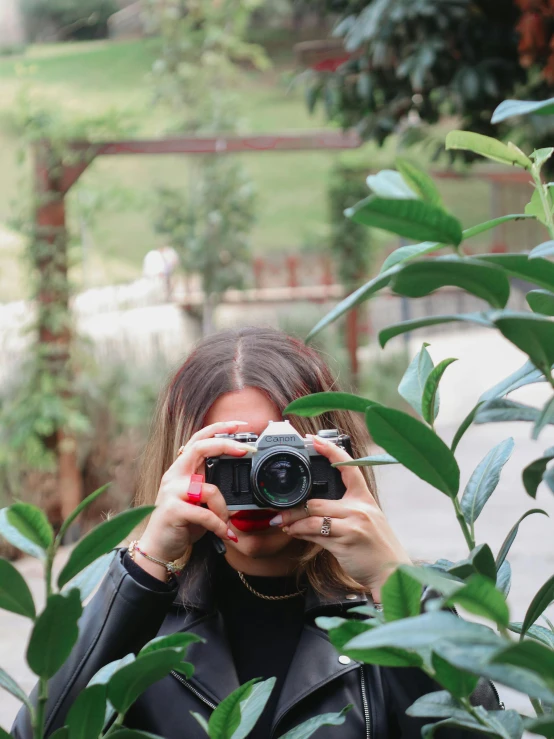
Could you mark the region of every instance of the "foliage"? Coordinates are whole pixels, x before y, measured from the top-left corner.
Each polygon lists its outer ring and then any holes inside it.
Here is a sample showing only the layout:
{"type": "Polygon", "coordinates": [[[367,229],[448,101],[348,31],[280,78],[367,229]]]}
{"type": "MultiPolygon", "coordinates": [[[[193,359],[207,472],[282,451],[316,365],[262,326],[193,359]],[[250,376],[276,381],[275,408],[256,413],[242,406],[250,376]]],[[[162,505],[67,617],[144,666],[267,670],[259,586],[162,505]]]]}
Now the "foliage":
{"type": "MultiPolygon", "coordinates": [[[[244,40],[250,16],[259,3],[255,0],[228,0],[222,3],[187,2],[176,0],[161,4],[151,0],[149,8],[161,32],[162,43],[161,56],[153,65],[152,74],[158,102],[165,103],[177,116],[177,129],[198,135],[233,134],[238,130],[237,100],[228,92],[231,83],[236,80],[240,65],[249,64],[261,68],[267,65],[267,59],[261,48],[244,40]]],[[[159,192],[159,202],[156,222],[160,232],[168,235],[170,242],[179,254],[184,268],[201,274],[205,298],[203,313],[203,333],[211,332],[213,309],[220,295],[228,288],[242,286],[244,269],[249,260],[249,233],[254,223],[253,189],[242,165],[212,156],[202,160],[191,176],[188,192],[165,188],[159,192]]]]}
{"type": "MultiPolygon", "coordinates": [[[[155,507],[145,506],[125,511],[99,525],[78,543],[54,585],[52,573],[53,562],[65,532],[73,520],[103,493],[103,487],[85,499],[64,523],[57,537],[41,510],[29,504],[19,503],[0,510],[0,535],[15,546],[38,558],[44,567],[46,607],[37,614],[33,597],[25,580],[14,566],[0,558],[0,608],[30,619],[33,623],[26,655],[28,666],[38,678],[38,700],[33,705],[18,684],[0,667],[0,686],[29,709],[34,739],[43,739],[49,680],[65,662],[79,637],[78,620],[82,612],[82,602],[102,579],[115,554],[113,547],[127,536],[155,507]]],[[[194,670],[193,665],[183,661],[188,645],[201,639],[193,634],[183,633],[154,638],[143,647],[137,655],[132,654],[101,668],[75,700],[64,720],[71,735],[86,729],[87,736],[99,739],[119,730],[129,708],[148,687],[176,669],[190,677],[194,670]]],[[[210,739],[228,739],[248,736],[259,718],[275,684],[275,677],[262,682],[253,680],[237,689],[218,705],[208,721],[193,713],[210,739]]],[[[344,715],[350,707],[346,707],[343,711],[316,717],[295,728],[291,736],[309,739],[320,726],[344,724],[344,715]]],[[[119,733],[138,738],[144,734],[120,728],[119,733]]],[[[0,728],[1,736],[10,737],[0,728]]]]}
{"type": "MultiPolygon", "coordinates": [[[[548,4],[520,0],[519,4],[528,6],[523,17],[515,1],[498,3],[494,0],[381,0],[330,0],[329,10],[341,12],[341,19],[334,29],[334,35],[343,39],[348,60],[337,58],[336,64],[329,63],[324,71],[315,71],[310,74],[307,94],[310,107],[321,101],[330,118],[345,127],[355,126],[365,138],[382,143],[401,126],[406,143],[424,140],[437,153],[443,148],[427,128],[448,116],[460,117],[462,129],[490,135],[498,132],[490,120],[492,112],[503,99],[517,95],[535,100],[544,98],[549,92],[549,77],[530,65],[531,57],[521,60],[517,32],[527,16],[553,13],[542,8],[548,4]]],[[[517,141],[532,142],[537,148],[546,145],[553,125],[549,122],[527,119],[517,133],[517,141]]],[[[540,37],[535,34],[536,44],[546,49],[549,37],[551,20],[544,20],[540,37]]],[[[470,151],[460,155],[469,160],[476,158],[470,151]]],[[[502,136],[508,129],[501,127],[502,136]]],[[[532,61],[540,61],[536,54],[532,61]]]]}
{"type": "Polygon", "coordinates": [[[344,211],[351,207],[366,194],[364,169],[339,165],[334,168],[331,174],[328,196],[331,227],[330,246],[339,270],[339,276],[342,283],[348,286],[356,287],[363,275],[370,273],[374,255],[372,250],[370,233],[367,229],[350,219],[344,219],[344,211]]]}
{"type": "Polygon", "coordinates": [[[45,30],[60,39],[79,39],[101,38],[107,36],[107,22],[109,17],[119,9],[115,0],[23,0],[22,8],[28,33],[32,40],[43,38],[45,30]]]}
{"type": "MultiPolygon", "coordinates": [[[[507,739],[520,739],[525,731],[554,738],[552,715],[554,704],[554,625],[544,616],[547,628],[536,623],[554,599],[554,575],[547,579],[532,599],[522,622],[512,623],[506,599],[512,583],[508,556],[522,521],[532,514],[549,515],[540,508],[529,509],[511,527],[495,558],[489,544],[479,541],[475,523],[494,492],[515,444],[509,437],[485,454],[462,491],[455,450],[471,424],[502,420],[532,422],[531,437],[537,439],[545,425],[554,423],[552,395],[541,409],[506,400],[506,395],[529,383],[546,382],[553,388],[554,328],[549,302],[528,300],[535,312],[516,312],[505,308],[512,278],[521,276],[542,288],[541,297],[554,296],[554,272],[549,245],[543,243],[536,254],[484,255],[475,258],[464,255],[464,241],[496,224],[486,223],[464,231],[461,240],[450,238],[451,255],[435,256],[427,243],[399,249],[388,259],[379,276],[359,288],[321,320],[311,332],[313,337],[351,308],[387,287],[394,293],[418,297],[450,284],[480,296],[488,306],[477,314],[438,316],[404,322],[384,329],[379,336],[382,347],[394,336],[433,324],[465,319],[500,333],[529,356],[527,364],[483,394],[463,420],[449,447],[435,430],[435,419],[440,412],[439,387],[442,376],[455,358],[446,358],[435,367],[424,343],[402,378],[398,390],[417,413],[417,418],[372,399],[370,392],[365,397],[330,392],[304,397],[291,403],[283,412],[314,416],[340,407],[363,413],[369,433],[385,453],[349,464],[366,465],[398,462],[449,498],[467,546],[467,556],[454,563],[443,559],[422,567],[401,565],[381,589],[383,613],[365,611],[366,620],[316,618],[317,625],[328,630],[332,642],[353,659],[377,665],[418,666],[445,689],[422,696],[406,710],[408,715],[440,720],[422,727],[422,736],[430,736],[441,726],[465,728],[507,739]],[[488,711],[469,700],[479,677],[496,681],[526,695],[535,709],[536,720],[511,711],[488,711]],[[465,621],[446,610],[457,603],[493,626],[465,621]],[[423,585],[431,595],[423,613],[418,608],[423,585]],[[509,632],[520,634],[515,642],[509,632]]],[[[423,223],[438,223],[436,209],[442,210],[445,223],[453,218],[439,202],[425,212],[426,199],[436,195],[423,173],[414,174],[399,166],[397,173],[386,169],[372,180],[379,191],[345,212],[351,218],[377,199],[390,219],[389,230],[395,232],[395,214],[404,221],[405,236],[417,240],[423,223]],[[418,210],[406,208],[414,202],[414,186],[416,182],[418,210]]],[[[532,204],[525,212],[545,225],[550,240],[554,240],[554,206],[541,170],[554,151],[548,147],[527,155],[515,146],[469,132],[455,131],[447,135],[446,147],[466,150],[527,171],[535,186],[532,204]]],[[[522,471],[525,492],[534,500],[541,484],[554,493],[554,449],[549,448],[522,471]]],[[[550,113],[551,101],[536,105],[529,101],[510,101],[502,105],[496,115],[542,108],[550,113]]]]}

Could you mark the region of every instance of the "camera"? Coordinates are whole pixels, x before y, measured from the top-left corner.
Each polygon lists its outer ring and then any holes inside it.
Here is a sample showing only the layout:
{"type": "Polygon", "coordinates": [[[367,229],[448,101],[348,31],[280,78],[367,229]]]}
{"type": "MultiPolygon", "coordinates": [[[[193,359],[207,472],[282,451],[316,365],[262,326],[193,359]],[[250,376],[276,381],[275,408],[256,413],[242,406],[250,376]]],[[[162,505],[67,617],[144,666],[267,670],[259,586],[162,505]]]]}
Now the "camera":
{"type": "MultiPolygon", "coordinates": [[[[315,450],[311,439],[303,438],[288,421],[270,422],[260,436],[247,432],[232,434],[216,434],[217,438],[229,438],[256,446],[256,452],[249,452],[241,458],[225,455],[206,458],[206,481],[218,486],[230,510],[243,510],[263,508],[291,508],[310,498],[316,498],[336,500],[343,497],[345,489],[339,470],[331,466],[330,461],[315,450]]],[[[352,454],[350,438],[335,429],[319,430],[317,435],[328,440],[352,454]]]]}

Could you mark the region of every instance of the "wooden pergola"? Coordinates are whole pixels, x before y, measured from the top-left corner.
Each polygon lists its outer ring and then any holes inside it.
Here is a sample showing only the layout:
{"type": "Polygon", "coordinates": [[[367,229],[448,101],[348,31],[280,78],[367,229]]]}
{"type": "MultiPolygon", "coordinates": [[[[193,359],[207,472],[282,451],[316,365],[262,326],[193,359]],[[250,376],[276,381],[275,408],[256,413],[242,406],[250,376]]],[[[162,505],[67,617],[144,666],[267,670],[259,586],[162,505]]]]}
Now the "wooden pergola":
{"type": "MultiPolygon", "coordinates": [[[[355,149],[364,143],[355,130],[345,132],[337,131],[308,132],[299,134],[285,133],[250,136],[178,137],[159,139],[108,141],[99,143],[77,140],[68,142],[64,150],[69,154],[67,163],[53,165],[53,149],[49,140],[38,143],[35,150],[35,182],[38,204],[36,211],[36,235],[55,247],[48,256],[37,257],[36,266],[41,273],[55,272],[57,288],[43,284],[38,294],[39,340],[43,346],[53,372],[67,376],[70,372],[71,329],[66,325],[57,332],[44,318],[44,309],[55,304],[68,311],[69,307],[67,236],[65,196],[94,160],[99,156],[144,155],[221,155],[232,154],[355,149]]],[[[49,447],[55,451],[58,463],[58,488],[60,517],[64,520],[82,499],[82,480],[78,465],[76,441],[66,429],[58,428],[47,442],[49,447]]],[[[353,310],[348,317],[347,341],[353,372],[357,373],[357,313],[353,310]]]]}

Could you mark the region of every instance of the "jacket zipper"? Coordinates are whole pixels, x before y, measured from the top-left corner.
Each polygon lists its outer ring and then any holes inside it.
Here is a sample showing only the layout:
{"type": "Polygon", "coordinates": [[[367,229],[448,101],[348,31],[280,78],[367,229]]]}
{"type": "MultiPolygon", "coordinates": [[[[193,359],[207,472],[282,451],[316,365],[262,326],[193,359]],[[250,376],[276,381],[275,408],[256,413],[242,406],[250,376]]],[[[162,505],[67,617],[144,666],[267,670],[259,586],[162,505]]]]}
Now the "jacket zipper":
{"type": "Polygon", "coordinates": [[[360,666],[360,674],[361,688],[363,708],[365,720],[366,728],[366,739],[371,739],[371,725],[369,705],[368,701],[366,681],[363,666],[360,666]]]}
{"type": "Polygon", "coordinates": [[[493,691],[497,699],[500,706],[501,710],[505,710],[505,704],[501,701],[497,690],[496,687],[492,681],[489,681],[493,689],[493,691]]]}
{"type": "Polygon", "coordinates": [[[216,705],[204,696],[186,680],[180,675],[176,671],[171,671],[171,675],[173,676],[181,683],[186,687],[194,694],[203,702],[207,705],[213,710],[216,708],[216,705]]]}

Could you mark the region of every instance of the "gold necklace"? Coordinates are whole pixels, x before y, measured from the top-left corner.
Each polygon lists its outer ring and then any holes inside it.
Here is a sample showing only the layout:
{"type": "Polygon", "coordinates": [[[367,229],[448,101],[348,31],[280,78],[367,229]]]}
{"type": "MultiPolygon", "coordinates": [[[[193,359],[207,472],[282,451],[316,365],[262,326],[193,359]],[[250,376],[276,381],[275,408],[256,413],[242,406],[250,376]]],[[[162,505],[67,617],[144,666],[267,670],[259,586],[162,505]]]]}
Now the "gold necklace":
{"type": "Polygon", "coordinates": [[[307,591],[304,589],[300,590],[294,593],[278,596],[271,596],[263,594],[255,590],[247,581],[243,573],[237,570],[237,572],[241,581],[244,585],[251,593],[260,598],[267,600],[284,600],[292,598],[303,594],[307,591]]]}

